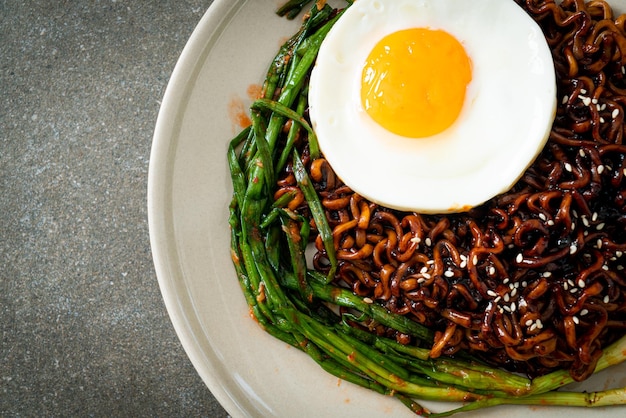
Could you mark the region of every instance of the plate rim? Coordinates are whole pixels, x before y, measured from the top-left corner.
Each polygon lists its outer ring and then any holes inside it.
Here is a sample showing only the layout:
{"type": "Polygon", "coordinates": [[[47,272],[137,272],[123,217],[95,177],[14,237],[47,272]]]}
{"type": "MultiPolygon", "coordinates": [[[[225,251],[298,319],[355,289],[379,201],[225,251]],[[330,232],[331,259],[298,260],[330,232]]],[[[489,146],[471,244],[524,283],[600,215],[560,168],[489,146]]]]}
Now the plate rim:
{"type": "Polygon", "coordinates": [[[178,140],[177,135],[181,128],[181,115],[189,100],[190,80],[194,79],[205,62],[202,58],[221,32],[222,28],[247,1],[213,0],[193,30],[177,60],[166,86],[158,113],[152,139],[148,172],[147,193],[147,212],[150,246],[158,284],[170,320],[180,343],[199,376],[219,403],[230,415],[245,413],[241,405],[231,397],[225,387],[219,380],[219,373],[214,373],[216,353],[213,347],[208,346],[211,353],[207,353],[207,347],[200,344],[196,337],[190,321],[200,321],[197,317],[192,319],[181,302],[176,280],[172,270],[177,268],[176,246],[172,239],[173,214],[171,204],[166,203],[173,193],[172,177],[173,159],[169,158],[178,140]]]}

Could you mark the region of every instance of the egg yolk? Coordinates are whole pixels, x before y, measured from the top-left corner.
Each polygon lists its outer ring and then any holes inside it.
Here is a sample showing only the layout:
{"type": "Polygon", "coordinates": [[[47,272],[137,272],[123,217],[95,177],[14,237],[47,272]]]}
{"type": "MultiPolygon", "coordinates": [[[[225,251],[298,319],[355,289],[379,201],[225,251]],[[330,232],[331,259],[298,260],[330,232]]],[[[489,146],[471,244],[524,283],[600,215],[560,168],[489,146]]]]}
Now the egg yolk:
{"type": "Polygon", "coordinates": [[[462,109],[468,84],[471,80],[471,62],[464,48],[457,39],[445,31],[422,28],[412,28],[391,33],[382,39],[373,49],[367,59],[362,74],[361,100],[364,109],[379,125],[394,133],[405,137],[420,138],[431,136],[445,130],[456,120],[462,109]]]}

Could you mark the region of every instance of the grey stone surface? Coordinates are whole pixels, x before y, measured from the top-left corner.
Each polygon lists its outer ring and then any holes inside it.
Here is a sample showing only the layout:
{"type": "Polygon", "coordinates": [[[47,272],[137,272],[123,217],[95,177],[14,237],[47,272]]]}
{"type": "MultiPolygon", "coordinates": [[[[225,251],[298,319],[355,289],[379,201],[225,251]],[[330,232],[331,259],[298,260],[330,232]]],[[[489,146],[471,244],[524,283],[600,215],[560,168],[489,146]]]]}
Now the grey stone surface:
{"type": "Polygon", "coordinates": [[[160,101],[176,61],[194,27],[212,2],[207,0],[0,0],[0,330],[0,416],[133,416],[227,417],[196,373],[178,341],[162,301],[152,263],[147,222],[146,193],[150,147],[160,101]]]}

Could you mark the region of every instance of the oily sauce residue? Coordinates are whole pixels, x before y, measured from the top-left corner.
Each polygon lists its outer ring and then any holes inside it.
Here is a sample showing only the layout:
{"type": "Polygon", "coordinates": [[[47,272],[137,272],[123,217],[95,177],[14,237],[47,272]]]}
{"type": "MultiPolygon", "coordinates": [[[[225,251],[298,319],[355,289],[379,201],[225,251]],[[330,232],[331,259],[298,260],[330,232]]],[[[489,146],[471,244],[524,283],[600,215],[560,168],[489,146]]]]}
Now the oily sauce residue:
{"type": "MultiPolygon", "coordinates": [[[[228,104],[228,115],[234,130],[238,130],[243,129],[251,125],[251,120],[249,116],[249,110],[243,99],[234,94],[228,104]]],[[[247,87],[246,94],[249,99],[253,101],[262,96],[262,85],[252,84],[247,87]]]]}
{"type": "Polygon", "coordinates": [[[252,84],[248,86],[247,91],[247,95],[251,100],[255,100],[262,97],[263,93],[263,89],[261,85],[256,84],[252,84]]]}
{"type": "Polygon", "coordinates": [[[247,127],[251,125],[251,120],[247,113],[247,110],[241,98],[237,96],[233,96],[228,104],[228,112],[229,118],[231,122],[235,129],[242,129],[247,127]]]}

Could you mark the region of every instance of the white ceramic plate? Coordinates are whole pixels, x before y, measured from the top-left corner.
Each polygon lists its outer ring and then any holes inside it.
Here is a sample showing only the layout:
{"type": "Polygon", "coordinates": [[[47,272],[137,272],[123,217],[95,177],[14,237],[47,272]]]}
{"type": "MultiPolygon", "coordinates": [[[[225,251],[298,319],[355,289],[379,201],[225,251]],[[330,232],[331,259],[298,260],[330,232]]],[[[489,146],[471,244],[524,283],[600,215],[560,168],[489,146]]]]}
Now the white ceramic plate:
{"type": "MultiPolygon", "coordinates": [[[[159,283],[172,322],[189,357],[209,389],[232,416],[295,417],[413,417],[397,400],[361,389],[327,374],[305,355],[268,335],[250,317],[230,260],[227,218],[231,188],[225,156],[228,142],[239,130],[232,113],[235,105],[249,106],[248,87],[261,84],[266,69],[281,43],[299,27],[300,21],[288,21],[274,15],[273,11],[284,0],[216,0],[196,28],[181,56],[167,89],[157,123],[150,163],[148,195],[149,223],[153,255],[159,283]]],[[[626,416],[626,408],[586,410],[565,408],[527,407],[500,407],[468,414],[462,417],[524,417],[528,415],[559,417],[593,417],[626,416]]],[[[626,367],[597,375],[587,387],[626,386],[626,367]]]]}

